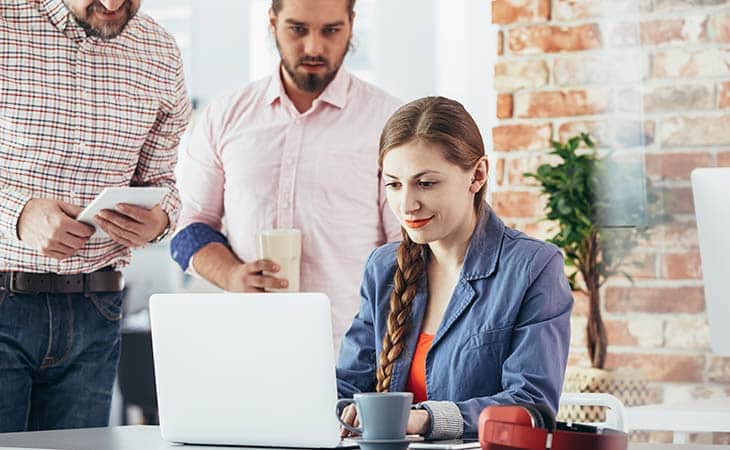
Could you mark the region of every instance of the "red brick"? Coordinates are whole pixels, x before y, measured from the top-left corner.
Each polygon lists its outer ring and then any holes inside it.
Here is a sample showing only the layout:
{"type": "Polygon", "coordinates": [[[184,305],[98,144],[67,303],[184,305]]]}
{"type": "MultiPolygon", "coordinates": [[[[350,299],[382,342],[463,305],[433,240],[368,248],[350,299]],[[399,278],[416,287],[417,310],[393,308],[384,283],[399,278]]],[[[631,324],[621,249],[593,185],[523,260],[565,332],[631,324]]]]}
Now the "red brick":
{"type": "Polygon", "coordinates": [[[598,114],[608,111],[610,102],[606,91],[597,89],[590,89],[586,90],[555,91],[535,92],[519,92],[514,95],[514,117],[527,118],[565,117],[598,114]]]}
{"type": "Polygon", "coordinates": [[[517,61],[509,60],[500,62],[495,65],[495,74],[494,83],[495,89],[499,92],[512,92],[524,89],[530,89],[534,90],[547,85],[549,78],[549,70],[545,61],[541,60],[531,60],[517,61]]]}
{"type": "MultiPolygon", "coordinates": [[[[657,279],[657,271],[656,266],[657,256],[653,253],[634,253],[626,256],[622,264],[621,269],[622,271],[627,273],[633,280],[642,279],[657,279]]],[[[623,275],[614,275],[618,278],[624,278],[623,275]]]]}
{"type": "Polygon", "coordinates": [[[730,50],[723,49],[715,47],[710,47],[697,50],[676,49],[657,52],[653,59],[652,72],[656,78],[670,78],[723,77],[730,75],[730,50]]]}
{"type": "Polygon", "coordinates": [[[492,22],[496,24],[509,24],[519,22],[540,22],[549,20],[550,10],[550,0],[492,0],[492,22]]]}
{"type": "Polygon", "coordinates": [[[667,19],[647,21],[641,23],[640,27],[641,45],[659,45],[663,44],[705,41],[707,40],[707,17],[693,17],[684,19],[667,19]]]}
{"type": "Polygon", "coordinates": [[[719,153],[717,156],[717,166],[720,167],[730,167],[730,152],[722,152],[724,153],[719,153]]]}
{"type": "Polygon", "coordinates": [[[620,23],[607,24],[605,29],[606,33],[605,39],[608,47],[618,48],[627,47],[638,47],[640,44],[640,25],[635,22],[618,22],[620,23]]]}
{"type": "Polygon", "coordinates": [[[715,356],[711,358],[710,364],[710,368],[708,370],[708,381],[718,383],[730,383],[730,357],[723,357],[715,356]]]}
{"type": "Polygon", "coordinates": [[[499,151],[525,150],[546,149],[550,147],[550,141],[552,137],[551,124],[533,125],[521,125],[503,125],[493,128],[493,144],[494,150],[499,151]]]}
{"type": "Polygon", "coordinates": [[[664,11],[672,11],[685,12],[689,9],[695,7],[713,7],[730,6],[730,0],[653,0],[653,11],[657,12],[664,11]]]}
{"type": "Polygon", "coordinates": [[[587,355],[586,346],[582,345],[577,348],[570,348],[567,364],[570,367],[590,367],[590,362],[587,355]]]}
{"type": "Polygon", "coordinates": [[[501,186],[504,182],[504,168],[505,162],[504,158],[497,159],[495,164],[491,165],[489,170],[492,172],[492,176],[495,177],[496,183],[501,186]]]}
{"type": "Polygon", "coordinates": [[[619,353],[608,353],[606,363],[606,369],[628,367],[641,370],[649,381],[666,382],[702,382],[705,363],[704,356],[686,355],[619,353]]]}
{"type": "Polygon", "coordinates": [[[556,0],[553,2],[552,19],[559,21],[567,21],[597,17],[601,18],[610,16],[615,17],[622,15],[636,14],[638,12],[648,12],[647,0],[640,1],[634,0],[556,0]]]}
{"type": "MultiPolygon", "coordinates": [[[[675,117],[662,121],[661,132],[661,141],[664,146],[701,146],[730,145],[730,133],[727,132],[730,127],[730,115],[724,115],[722,116],[698,117],[675,117]]],[[[515,100],[515,108],[517,109],[516,98],[515,100]]]]}
{"type": "Polygon", "coordinates": [[[716,15],[714,19],[715,41],[722,43],[730,43],[730,16],[726,15],[716,15]]]}
{"type": "Polygon", "coordinates": [[[638,312],[661,313],[698,313],[704,311],[704,295],[701,287],[623,287],[609,286],[606,290],[605,307],[608,312],[638,312]]]}
{"type": "Polygon", "coordinates": [[[599,27],[595,24],[586,24],[572,27],[562,26],[541,26],[523,27],[510,30],[508,35],[509,47],[513,52],[523,54],[568,52],[595,49],[601,47],[601,39],[599,27]]]}
{"type": "Polygon", "coordinates": [[[726,82],[719,85],[719,107],[722,109],[730,108],[730,82],[726,82]]]}
{"type": "Polygon", "coordinates": [[[690,173],[694,168],[701,167],[710,167],[711,163],[711,154],[703,152],[696,153],[653,154],[646,154],[646,172],[649,177],[665,179],[676,179],[689,180],[690,173]]]}
{"type": "Polygon", "coordinates": [[[714,109],[714,86],[710,84],[686,84],[670,86],[659,87],[648,90],[643,97],[643,112],[673,112],[683,114],[690,110],[705,110],[714,109]]]}
{"type": "Polygon", "coordinates": [[[692,189],[688,187],[680,187],[678,188],[670,188],[664,189],[658,192],[660,203],[662,209],[659,213],[674,214],[694,214],[693,199],[692,189]]]}
{"type": "Polygon", "coordinates": [[[497,100],[497,118],[502,119],[511,118],[513,114],[513,109],[512,94],[499,94],[497,100]]]}
{"type": "Polygon", "coordinates": [[[538,182],[531,178],[526,178],[523,174],[527,172],[535,173],[540,165],[547,163],[551,164],[555,164],[559,163],[559,159],[553,155],[538,155],[507,160],[505,167],[505,175],[507,183],[512,186],[539,186],[538,182]]]}
{"type": "Polygon", "coordinates": [[[611,85],[622,83],[626,83],[639,86],[648,75],[649,55],[640,49],[623,49],[619,51],[602,53],[595,55],[583,53],[556,57],[553,66],[553,81],[558,86],[571,86],[591,84],[611,85]]]}
{"type": "Polygon", "coordinates": [[[582,132],[589,134],[598,147],[634,147],[651,145],[654,141],[654,121],[649,121],[643,122],[632,120],[613,120],[609,121],[586,121],[566,122],[560,125],[558,132],[558,137],[561,141],[565,141],[571,137],[575,136],[582,132]]]}
{"type": "Polygon", "coordinates": [[[554,235],[556,231],[553,224],[550,222],[542,220],[537,221],[529,223],[522,223],[514,227],[515,228],[523,232],[529,236],[534,237],[538,239],[545,240],[549,238],[554,235]]]}
{"type": "Polygon", "coordinates": [[[697,229],[694,221],[687,222],[675,220],[671,222],[656,226],[652,231],[658,233],[651,239],[650,246],[655,248],[664,249],[670,248],[697,249],[699,245],[698,240],[697,229]]]}
{"type": "Polygon", "coordinates": [[[696,225],[694,221],[686,221],[674,220],[654,226],[644,232],[646,236],[641,239],[638,244],[641,248],[660,249],[665,250],[670,249],[697,250],[699,245],[696,225]]]}
{"type": "Polygon", "coordinates": [[[628,325],[628,321],[622,320],[605,320],[604,324],[606,328],[607,339],[610,345],[623,346],[637,346],[639,343],[638,339],[631,333],[628,325]]]}
{"type": "Polygon", "coordinates": [[[493,192],[492,199],[492,205],[496,213],[500,216],[516,218],[527,218],[544,216],[545,210],[545,201],[540,197],[538,192],[510,191],[493,192]]]}
{"type": "Polygon", "coordinates": [[[661,255],[662,265],[662,277],[668,279],[702,279],[701,263],[699,253],[691,252],[689,253],[670,253],[661,255]]]}

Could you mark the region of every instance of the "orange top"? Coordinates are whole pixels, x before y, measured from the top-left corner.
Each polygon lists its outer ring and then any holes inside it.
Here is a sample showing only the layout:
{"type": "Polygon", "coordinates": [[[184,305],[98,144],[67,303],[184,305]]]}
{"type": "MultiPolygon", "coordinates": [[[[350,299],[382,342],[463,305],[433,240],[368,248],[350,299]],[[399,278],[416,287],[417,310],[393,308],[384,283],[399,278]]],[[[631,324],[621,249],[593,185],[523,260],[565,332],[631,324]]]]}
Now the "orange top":
{"type": "Polygon", "coordinates": [[[411,365],[408,381],[406,385],[406,391],[413,392],[413,402],[416,403],[428,400],[426,385],[426,356],[431,347],[435,335],[420,332],[411,365]]]}

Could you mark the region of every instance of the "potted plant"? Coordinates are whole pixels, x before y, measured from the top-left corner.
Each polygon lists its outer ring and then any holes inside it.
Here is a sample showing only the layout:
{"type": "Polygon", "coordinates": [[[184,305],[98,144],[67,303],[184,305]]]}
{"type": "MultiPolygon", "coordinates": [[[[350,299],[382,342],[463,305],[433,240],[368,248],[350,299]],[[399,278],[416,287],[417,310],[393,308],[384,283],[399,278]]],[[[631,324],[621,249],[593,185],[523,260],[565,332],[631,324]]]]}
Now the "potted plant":
{"type": "MultiPolygon", "coordinates": [[[[627,405],[646,403],[648,394],[647,382],[635,371],[605,371],[608,340],[601,310],[601,288],[611,276],[622,274],[631,279],[622,269],[627,255],[637,236],[637,225],[647,222],[641,217],[646,216],[646,190],[632,194],[633,198],[643,198],[643,208],[623,207],[619,218],[615,213],[617,202],[627,206],[626,188],[610,194],[603,186],[608,174],[615,178],[626,171],[617,170],[616,165],[598,157],[594,142],[587,134],[583,133],[564,142],[552,142],[552,154],[561,160],[557,165],[543,164],[535,172],[524,175],[539,182],[542,195],[547,196],[546,219],[555,222],[558,232],[548,240],[562,249],[567,267],[573,268],[567,275],[572,289],[584,292],[588,299],[588,311],[586,329],[586,346],[592,369],[571,368],[566,375],[565,391],[592,392],[608,392],[617,396],[627,405]],[[620,390],[630,390],[632,398],[620,390]],[[624,232],[617,233],[617,224],[624,232]],[[605,227],[608,222],[613,227],[605,227]]],[[[582,417],[571,417],[575,420],[588,420],[601,419],[602,409],[580,408],[584,411],[582,417]]],[[[632,174],[634,185],[638,182],[645,188],[645,177],[632,174]]]]}

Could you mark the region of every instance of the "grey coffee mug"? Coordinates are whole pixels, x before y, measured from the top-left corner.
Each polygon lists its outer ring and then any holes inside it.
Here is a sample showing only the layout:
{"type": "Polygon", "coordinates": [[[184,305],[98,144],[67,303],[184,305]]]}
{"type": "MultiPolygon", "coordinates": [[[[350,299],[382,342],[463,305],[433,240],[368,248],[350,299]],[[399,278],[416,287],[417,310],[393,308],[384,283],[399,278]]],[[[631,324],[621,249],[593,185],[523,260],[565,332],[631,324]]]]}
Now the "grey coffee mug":
{"type": "Polygon", "coordinates": [[[362,439],[392,440],[405,439],[406,431],[413,394],[409,392],[387,392],[383,393],[362,393],[354,394],[354,399],[340,399],[336,405],[336,414],[342,426],[351,432],[362,435],[362,439]],[[353,403],[356,407],[361,427],[357,428],[343,422],[340,418],[342,410],[348,405],[353,403]]]}

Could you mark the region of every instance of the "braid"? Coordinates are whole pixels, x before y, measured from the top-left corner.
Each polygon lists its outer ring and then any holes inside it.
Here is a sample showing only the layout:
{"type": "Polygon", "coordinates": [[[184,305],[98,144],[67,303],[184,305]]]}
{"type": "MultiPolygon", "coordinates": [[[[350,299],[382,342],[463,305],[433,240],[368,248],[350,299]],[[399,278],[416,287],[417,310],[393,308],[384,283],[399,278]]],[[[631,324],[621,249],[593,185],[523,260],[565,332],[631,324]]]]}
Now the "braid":
{"type": "Polygon", "coordinates": [[[418,283],[424,272],[424,265],[421,252],[421,245],[414,243],[402,228],[403,240],[397,251],[397,266],[394,278],[394,288],[390,298],[390,309],[387,319],[387,329],[383,341],[379,364],[377,371],[377,379],[376,392],[388,392],[391,380],[393,365],[401,354],[405,346],[405,339],[408,328],[412,306],[418,287],[418,283]]]}

